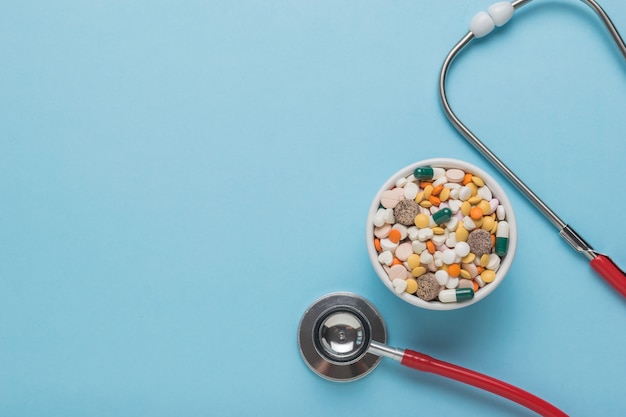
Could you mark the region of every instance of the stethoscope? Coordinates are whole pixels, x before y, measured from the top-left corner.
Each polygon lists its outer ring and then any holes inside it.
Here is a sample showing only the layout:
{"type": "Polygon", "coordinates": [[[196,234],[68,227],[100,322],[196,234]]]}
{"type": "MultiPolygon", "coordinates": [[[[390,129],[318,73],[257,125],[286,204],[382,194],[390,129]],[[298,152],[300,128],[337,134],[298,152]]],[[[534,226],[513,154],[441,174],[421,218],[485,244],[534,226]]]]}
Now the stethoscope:
{"type": "MultiPolygon", "coordinates": [[[[439,83],[439,91],[441,103],[444,111],[450,122],[461,135],[472,145],[515,186],[559,231],[561,237],[565,239],[576,251],[584,255],[590,262],[591,267],[625,298],[626,296],[626,274],[607,256],[597,252],[570,226],[561,219],[526,185],[468,128],[461,122],[451,109],[446,94],[446,80],[448,71],[453,60],[474,38],[480,38],[489,34],[495,27],[505,25],[512,17],[515,10],[531,2],[533,0],[517,0],[510,3],[505,1],[496,3],[489,7],[488,12],[480,12],[475,15],[470,24],[470,30],[453,48],[445,59],[440,72],[439,83]]],[[[608,15],[595,0],[580,0],[592,8],[607,29],[622,54],[626,60],[626,45],[608,15]]]]}
{"type": "MultiPolygon", "coordinates": [[[[429,372],[480,388],[518,403],[543,416],[567,416],[564,412],[533,394],[494,378],[442,361],[412,350],[395,348],[385,345],[387,338],[386,328],[381,315],[371,303],[362,297],[351,293],[332,293],[318,299],[305,311],[298,328],[298,343],[302,357],[309,368],[323,378],[334,381],[351,381],[369,374],[378,364],[382,357],[391,358],[410,368],[425,372],[429,372]]],[[[455,57],[475,38],[486,37],[495,27],[505,25],[511,18],[516,10],[533,0],[517,0],[512,2],[498,2],[489,7],[488,12],[480,12],[471,20],[469,32],[454,46],[445,59],[440,73],[439,92],[444,112],[454,127],[506,177],[558,229],[561,236],[578,252],[583,254],[590,262],[591,267],[625,298],[626,296],[626,274],[607,256],[596,252],[584,239],[562,220],[468,129],[453,112],[446,97],[446,79],[449,68],[455,57]]],[[[621,53],[626,59],[626,45],[605,11],[593,0],[581,0],[594,10],[608,30],[621,53]]]]}
{"type": "Polygon", "coordinates": [[[385,323],[379,311],[366,299],[353,293],[339,292],[321,297],[308,308],[301,319],[298,330],[298,343],[302,357],[309,368],[320,376],[331,381],[342,382],[356,380],[370,373],[379,363],[382,357],[390,358],[409,368],[442,376],[485,390],[513,401],[543,416],[556,417],[568,416],[563,412],[543,399],[507,383],[477,372],[448,363],[409,349],[400,349],[386,346],[387,335],[385,323]]]}

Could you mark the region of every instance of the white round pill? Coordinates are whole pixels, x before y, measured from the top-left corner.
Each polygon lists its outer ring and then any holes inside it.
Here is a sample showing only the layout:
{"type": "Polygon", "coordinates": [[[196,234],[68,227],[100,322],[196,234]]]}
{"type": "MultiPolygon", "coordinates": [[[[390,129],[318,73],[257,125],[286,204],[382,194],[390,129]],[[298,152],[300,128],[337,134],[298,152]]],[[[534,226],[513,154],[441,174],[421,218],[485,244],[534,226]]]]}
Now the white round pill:
{"type": "Polygon", "coordinates": [[[461,183],[465,176],[465,172],[460,169],[453,168],[447,170],[445,175],[447,179],[451,182],[456,183],[461,183]]]}
{"type": "Polygon", "coordinates": [[[463,257],[467,256],[470,252],[470,248],[469,243],[461,241],[463,242],[458,242],[454,247],[454,251],[458,256],[463,257]]]}
{"type": "Polygon", "coordinates": [[[439,271],[435,272],[435,277],[440,285],[446,285],[447,282],[449,278],[449,274],[444,270],[437,270],[439,271]]]}
{"type": "Polygon", "coordinates": [[[499,268],[501,260],[499,256],[497,254],[493,253],[489,255],[489,260],[486,267],[488,269],[495,271],[499,268]]]}
{"type": "Polygon", "coordinates": [[[450,249],[447,249],[442,252],[442,260],[445,264],[449,265],[454,263],[456,258],[456,254],[454,250],[450,249]]]}
{"type": "Polygon", "coordinates": [[[393,281],[396,279],[400,279],[404,280],[409,277],[408,276],[408,271],[404,266],[404,265],[397,264],[390,267],[388,273],[389,278],[393,281]]]}
{"type": "Polygon", "coordinates": [[[447,287],[445,288],[452,289],[457,288],[459,283],[459,278],[457,277],[450,277],[445,285],[447,287]]]}

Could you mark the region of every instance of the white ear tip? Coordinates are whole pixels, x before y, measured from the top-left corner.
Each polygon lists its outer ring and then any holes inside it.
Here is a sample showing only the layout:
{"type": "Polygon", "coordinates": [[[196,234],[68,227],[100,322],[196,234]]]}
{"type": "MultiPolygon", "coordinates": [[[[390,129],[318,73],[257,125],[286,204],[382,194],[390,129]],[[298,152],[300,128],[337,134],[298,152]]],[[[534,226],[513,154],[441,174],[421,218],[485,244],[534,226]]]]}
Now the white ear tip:
{"type": "Polygon", "coordinates": [[[495,28],[495,24],[493,20],[489,14],[481,11],[476,14],[471,21],[469,26],[469,30],[473,33],[476,38],[480,38],[485,36],[491,32],[495,28]]]}
{"type": "Polygon", "coordinates": [[[507,23],[513,15],[515,10],[511,2],[503,1],[492,4],[488,9],[488,12],[494,22],[496,26],[500,27],[507,23]]]}

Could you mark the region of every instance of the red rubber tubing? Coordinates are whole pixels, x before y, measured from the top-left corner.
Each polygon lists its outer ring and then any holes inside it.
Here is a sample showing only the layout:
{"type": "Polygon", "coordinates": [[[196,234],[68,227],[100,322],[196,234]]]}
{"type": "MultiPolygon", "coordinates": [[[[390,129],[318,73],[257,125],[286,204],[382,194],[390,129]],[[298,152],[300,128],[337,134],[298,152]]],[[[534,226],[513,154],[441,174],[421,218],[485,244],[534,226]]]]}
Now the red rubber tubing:
{"type": "Polygon", "coordinates": [[[599,255],[590,262],[591,267],[613,287],[617,291],[624,297],[626,297],[626,274],[608,257],[604,255],[599,255]]]}
{"type": "Polygon", "coordinates": [[[538,397],[517,387],[496,379],[477,372],[435,359],[427,355],[407,349],[404,353],[401,364],[410,368],[425,372],[428,372],[452,379],[485,390],[513,401],[545,417],[568,417],[565,413],[549,403],[538,397]]]}

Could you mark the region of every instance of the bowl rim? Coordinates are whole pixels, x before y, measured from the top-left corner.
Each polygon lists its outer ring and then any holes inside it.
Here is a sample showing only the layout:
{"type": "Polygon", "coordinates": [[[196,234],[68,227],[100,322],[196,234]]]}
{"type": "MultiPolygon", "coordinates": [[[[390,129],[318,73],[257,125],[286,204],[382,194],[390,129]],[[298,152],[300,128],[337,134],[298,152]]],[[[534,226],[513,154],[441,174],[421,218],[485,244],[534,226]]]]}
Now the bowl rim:
{"type": "Polygon", "coordinates": [[[480,301],[496,290],[503,280],[510,269],[517,250],[518,231],[515,213],[509,198],[498,182],[489,174],[482,169],[468,162],[457,159],[440,157],[427,159],[415,162],[399,170],[388,178],[378,191],[374,197],[367,216],[366,233],[366,244],[370,260],[379,279],[392,293],[404,301],[418,307],[431,310],[454,310],[467,307],[480,301]],[[459,168],[480,176],[506,210],[506,219],[510,228],[507,254],[503,257],[499,268],[496,273],[496,279],[477,292],[471,300],[455,303],[443,303],[439,301],[425,301],[416,296],[405,292],[401,294],[396,293],[387,274],[378,260],[378,253],[374,246],[373,231],[374,233],[373,218],[380,206],[380,200],[382,193],[394,187],[398,179],[410,175],[416,167],[431,166],[445,168],[459,168]]]}

